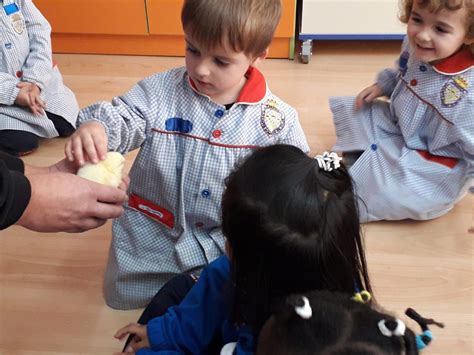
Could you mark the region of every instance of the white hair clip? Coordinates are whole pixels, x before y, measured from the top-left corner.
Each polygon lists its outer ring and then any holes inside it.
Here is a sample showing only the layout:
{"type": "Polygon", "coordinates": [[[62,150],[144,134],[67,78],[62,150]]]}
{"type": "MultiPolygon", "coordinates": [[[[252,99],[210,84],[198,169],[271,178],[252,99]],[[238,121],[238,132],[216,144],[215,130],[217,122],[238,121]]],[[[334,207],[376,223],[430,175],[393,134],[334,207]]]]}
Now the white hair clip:
{"type": "Polygon", "coordinates": [[[314,158],[318,161],[319,168],[321,168],[329,172],[340,167],[340,161],[343,159],[336,154],[338,153],[332,152],[330,153],[326,151],[322,155],[318,155],[314,158]]]}
{"type": "Polygon", "coordinates": [[[303,305],[301,306],[295,306],[295,311],[300,317],[304,319],[308,319],[311,318],[312,314],[312,311],[308,298],[304,296],[302,296],[303,305]]]}
{"type": "Polygon", "coordinates": [[[387,327],[387,320],[383,319],[378,322],[378,325],[379,329],[384,336],[390,337],[394,335],[397,336],[404,336],[406,328],[406,326],[404,322],[400,320],[399,319],[395,320],[396,325],[395,329],[392,330],[387,327]]]}

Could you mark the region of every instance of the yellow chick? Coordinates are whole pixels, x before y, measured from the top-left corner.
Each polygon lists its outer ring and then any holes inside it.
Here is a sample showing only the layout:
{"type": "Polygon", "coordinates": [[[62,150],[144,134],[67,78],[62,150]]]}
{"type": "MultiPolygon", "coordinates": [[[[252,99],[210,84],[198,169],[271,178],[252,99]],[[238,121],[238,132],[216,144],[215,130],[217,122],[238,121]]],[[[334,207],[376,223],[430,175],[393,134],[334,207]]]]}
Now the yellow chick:
{"type": "Polygon", "coordinates": [[[81,167],[77,173],[77,175],[83,178],[99,183],[115,187],[119,186],[122,180],[122,173],[125,161],[125,159],[120,153],[116,152],[108,152],[105,159],[96,164],[88,162],[82,167],[81,167]]]}

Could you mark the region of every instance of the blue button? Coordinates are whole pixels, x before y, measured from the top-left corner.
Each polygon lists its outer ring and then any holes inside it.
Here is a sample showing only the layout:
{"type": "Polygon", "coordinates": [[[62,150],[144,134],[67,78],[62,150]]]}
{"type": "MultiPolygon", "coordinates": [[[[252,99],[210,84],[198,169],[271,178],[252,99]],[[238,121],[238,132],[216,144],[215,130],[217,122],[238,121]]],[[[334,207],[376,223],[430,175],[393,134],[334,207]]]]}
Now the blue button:
{"type": "Polygon", "coordinates": [[[215,111],[215,116],[219,118],[220,118],[224,115],[224,111],[220,109],[219,109],[215,111]]]}
{"type": "Polygon", "coordinates": [[[207,189],[204,190],[203,189],[201,193],[202,197],[207,198],[209,198],[211,194],[211,192],[207,189]]]}
{"type": "Polygon", "coordinates": [[[421,72],[425,72],[427,69],[428,68],[424,65],[420,65],[419,69],[421,72]]]}
{"type": "Polygon", "coordinates": [[[375,151],[377,150],[377,145],[376,144],[372,144],[371,147],[372,150],[375,151]]]}

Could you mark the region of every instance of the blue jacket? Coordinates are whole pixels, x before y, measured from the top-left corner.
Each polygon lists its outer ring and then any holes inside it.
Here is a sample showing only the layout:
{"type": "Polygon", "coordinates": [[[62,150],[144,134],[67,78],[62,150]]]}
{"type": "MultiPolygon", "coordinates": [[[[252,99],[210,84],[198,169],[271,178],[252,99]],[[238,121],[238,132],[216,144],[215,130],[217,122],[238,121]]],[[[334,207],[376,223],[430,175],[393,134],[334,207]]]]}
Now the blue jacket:
{"type": "Polygon", "coordinates": [[[221,256],[205,268],[197,282],[178,306],[170,307],[167,313],[150,321],[147,326],[148,336],[152,349],[141,349],[136,355],[158,354],[167,355],[188,353],[197,354],[205,354],[207,347],[216,333],[220,332],[224,343],[237,342],[234,354],[238,355],[253,354],[254,344],[254,336],[248,327],[237,327],[230,322],[229,318],[232,301],[230,269],[230,262],[227,256],[221,256]]]}

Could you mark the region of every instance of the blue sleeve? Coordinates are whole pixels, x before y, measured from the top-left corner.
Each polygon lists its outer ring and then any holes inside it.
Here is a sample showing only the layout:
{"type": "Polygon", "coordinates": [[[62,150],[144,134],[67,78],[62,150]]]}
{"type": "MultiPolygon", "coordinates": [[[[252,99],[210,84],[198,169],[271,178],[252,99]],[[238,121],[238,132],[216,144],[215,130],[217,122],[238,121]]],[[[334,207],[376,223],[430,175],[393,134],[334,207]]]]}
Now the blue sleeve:
{"type": "Polygon", "coordinates": [[[198,353],[205,349],[211,341],[214,335],[228,317],[230,306],[230,299],[228,293],[230,282],[230,262],[226,256],[221,256],[205,268],[197,282],[178,306],[171,307],[163,316],[155,318],[148,323],[148,337],[153,351],[165,350],[172,350],[186,352],[198,353]]]}
{"type": "Polygon", "coordinates": [[[143,348],[136,352],[136,355],[182,355],[182,352],[178,351],[172,351],[174,350],[168,351],[167,350],[161,351],[154,351],[148,348],[143,348]]]}

